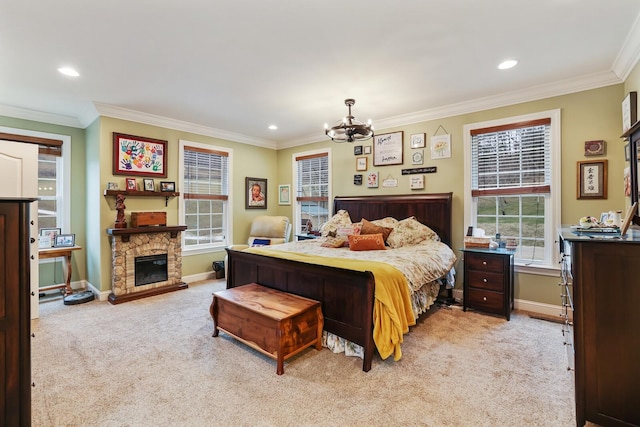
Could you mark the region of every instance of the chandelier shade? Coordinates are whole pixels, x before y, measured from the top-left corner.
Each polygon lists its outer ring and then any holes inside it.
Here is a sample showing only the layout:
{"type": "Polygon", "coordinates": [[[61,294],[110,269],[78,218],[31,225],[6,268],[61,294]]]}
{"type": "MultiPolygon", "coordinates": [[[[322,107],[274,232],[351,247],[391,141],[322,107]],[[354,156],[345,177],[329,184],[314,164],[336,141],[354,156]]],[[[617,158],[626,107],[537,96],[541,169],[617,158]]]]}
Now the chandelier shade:
{"type": "Polygon", "coordinates": [[[370,120],[365,124],[354,117],[351,112],[351,108],[355,103],[355,99],[346,99],[345,104],[348,108],[348,115],[345,117],[333,127],[329,127],[328,124],[325,124],[325,134],[335,142],[353,142],[359,140],[365,140],[374,136],[373,128],[370,120]]]}

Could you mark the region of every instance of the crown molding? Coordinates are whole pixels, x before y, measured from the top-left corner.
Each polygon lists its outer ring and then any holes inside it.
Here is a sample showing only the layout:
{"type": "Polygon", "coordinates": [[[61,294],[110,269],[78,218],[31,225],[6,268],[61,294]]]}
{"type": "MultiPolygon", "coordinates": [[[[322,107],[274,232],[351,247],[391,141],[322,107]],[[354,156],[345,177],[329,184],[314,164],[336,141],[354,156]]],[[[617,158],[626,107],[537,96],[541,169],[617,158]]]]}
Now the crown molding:
{"type": "MultiPolygon", "coordinates": [[[[386,129],[466,114],[548,98],[624,83],[613,71],[606,71],[564,80],[549,84],[533,86],[527,89],[519,90],[435,108],[387,118],[374,120],[375,129],[386,129]]],[[[319,135],[309,135],[309,136],[294,140],[279,142],[278,149],[289,148],[313,142],[320,142],[319,135]]]]}
{"type": "Polygon", "coordinates": [[[612,69],[615,74],[623,81],[627,81],[626,80],[633,69],[640,59],[640,15],[638,15],[613,64],[612,69]]]}
{"type": "Polygon", "coordinates": [[[99,115],[151,125],[176,130],[203,135],[256,146],[273,149],[277,148],[277,144],[273,141],[250,137],[245,135],[183,121],[155,115],[136,111],[102,103],[94,102],[94,105],[99,115]]]}
{"type": "Polygon", "coordinates": [[[75,117],[38,111],[12,106],[0,104],[0,115],[10,117],[21,119],[46,123],[77,128],[84,128],[84,127],[79,119],[75,117]]]}

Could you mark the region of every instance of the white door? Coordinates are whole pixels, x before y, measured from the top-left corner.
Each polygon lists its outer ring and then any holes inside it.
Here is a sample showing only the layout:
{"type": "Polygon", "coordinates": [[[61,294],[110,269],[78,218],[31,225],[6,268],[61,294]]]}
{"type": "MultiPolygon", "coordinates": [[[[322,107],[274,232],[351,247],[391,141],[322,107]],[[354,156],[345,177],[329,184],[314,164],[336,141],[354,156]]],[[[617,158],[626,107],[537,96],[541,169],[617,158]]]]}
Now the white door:
{"type": "MultiPolygon", "coordinates": [[[[0,140],[0,186],[0,197],[38,197],[38,146],[34,144],[20,143],[0,140]]],[[[30,262],[31,268],[31,289],[33,296],[31,300],[31,319],[39,317],[39,274],[38,251],[38,205],[37,201],[30,204],[30,236],[35,238],[31,246],[30,251],[33,256],[30,262]]]]}

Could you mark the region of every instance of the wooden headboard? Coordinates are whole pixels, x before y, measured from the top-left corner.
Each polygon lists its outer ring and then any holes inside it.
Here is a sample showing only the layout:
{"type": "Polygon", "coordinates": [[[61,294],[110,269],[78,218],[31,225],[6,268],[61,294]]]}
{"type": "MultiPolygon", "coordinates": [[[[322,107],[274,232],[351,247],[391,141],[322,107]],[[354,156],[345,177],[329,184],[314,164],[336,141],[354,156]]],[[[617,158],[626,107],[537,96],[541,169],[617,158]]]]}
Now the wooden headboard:
{"type": "Polygon", "coordinates": [[[452,192],[447,193],[426,193],[411,195],[365,196],[343,197],[339,196],[334,198],[334,214],[341,209],[348,211],[352,222],[357,222],[364,218],[370,220],[381,219],[387,217],[393,217],[400,220],[414,215],[417,220],[433,229],[447,245],[451,246],[452,234],[452,192]]]}

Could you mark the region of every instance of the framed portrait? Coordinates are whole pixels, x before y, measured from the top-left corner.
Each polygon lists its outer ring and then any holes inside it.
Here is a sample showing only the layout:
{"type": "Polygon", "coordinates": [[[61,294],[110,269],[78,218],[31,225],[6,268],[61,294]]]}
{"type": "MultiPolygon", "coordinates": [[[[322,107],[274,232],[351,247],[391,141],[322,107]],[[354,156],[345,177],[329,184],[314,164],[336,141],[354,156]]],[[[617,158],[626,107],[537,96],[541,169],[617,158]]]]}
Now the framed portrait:
{"type": "Polygon", "coordinates": [[[290,185],[286,184],[288,185],[279,185],[278,191],[279,197],[279,205],[289,205],[291,204],[290,193],[290,185]]]}
{"type": "Polygon", "coordinates": [[[374,135],[373,148],[374,161],[372,165],[376,166],[395,165],[403,163],[403,131],[384,134],[378,134],[374,135]]]}
{"type": "Polygon", "coordinates": [[[113,132],[113,175],[134,175],[152,177],[167,177],[166,163],[167,157],[166,153],[167,141],[124,134],[113,132]]]}
{"type": "Polygon", "coordinates": [[[175,182],[161,181],[160,184],[160,191],[163,192],[175,192],[175,182]]]}
{"type": "Polygon", "coordinates": [[[412,134],[410,137],[410,145],[412,149],[419,148],[424,148],[425,146],[425,142],[426,134],[424,133],[419,133],[417,134],[412,134]]]}
{"type": "Polygon", "coordinates": [[[267,179],[246,177],[245,182],[246,194],[245,198],[246,202],[246,209],[267,209],[267,179]]]}
{"type": "Polygon", "coordinates": [[[600,160],[598,161],[579,161],[577,164],[578,168],[577,175],[577,187],[578,191],[577,196],[578,199],[607,199],[607,160],[600,160]]]}
{"type": "Polygon", "coordinates": [[[136,191],[137,189],[136,179],[134,178],[126,178],[126,190],[129,191],[136,191]]]}
{"type": "Polygon", "coordinates": [[[356,170],[359,171],[366,171],[368,166],[368,158],[366,157],[360,157],[356,158],[356,170]]]}
{"type": "Polygon", "coordinates": [[[119,188],[117,183],[113,182],[108,182],[107,185],[107,190],[116,190],[116,192],[119,188]]]}
{"type": "Polygon", "coordinates": [[[56,236],[54,246],[57,247],[71,247],[75,246],[75,234],[60,234],[56,236]]]}
{"type": "Polygon", "coordinates": [[[144,186],[144,190],[147,191],[155,191],[155,187],[154,180],[152,179],[143,179],[144,186]]]}
{"type": "Polygon", "coordinates": [[[55,243],[55,237],[61,234],[61,228],[41,228],[39,231],[39,248],[48,247],[52,247],[55,243]],[[44,242],[48,242],[48,246],[44,246],[47,244],[44,242]]]}

